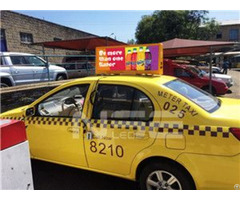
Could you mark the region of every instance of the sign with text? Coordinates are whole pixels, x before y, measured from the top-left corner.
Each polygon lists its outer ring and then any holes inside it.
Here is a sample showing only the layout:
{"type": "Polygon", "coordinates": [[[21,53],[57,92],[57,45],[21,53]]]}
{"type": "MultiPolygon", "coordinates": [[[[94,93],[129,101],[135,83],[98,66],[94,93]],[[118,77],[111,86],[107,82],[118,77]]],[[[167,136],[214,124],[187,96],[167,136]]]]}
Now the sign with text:
{"type": "Polygon", "coordinates": [[[163,48],[162,44],[158,43],[159,44],[152,44],[132,45],[109,47],[96,47],[96,74],[123,74],[121,73],[130,74],[163,74],[163,48]]]}

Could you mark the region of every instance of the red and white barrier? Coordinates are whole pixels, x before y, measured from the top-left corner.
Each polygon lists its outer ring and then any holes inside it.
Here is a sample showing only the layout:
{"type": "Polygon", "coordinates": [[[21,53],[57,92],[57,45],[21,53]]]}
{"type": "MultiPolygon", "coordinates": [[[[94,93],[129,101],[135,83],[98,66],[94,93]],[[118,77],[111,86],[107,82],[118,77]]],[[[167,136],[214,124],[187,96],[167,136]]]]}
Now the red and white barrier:
{"type": "Polygon", "coordinates": [[[26,136],[25,126],[24,122],[20,121],[12,120],[0,120],[0,129],[1,127],[0,136],[0,179],[1,177],[0,185],[0,189],[6,190],[8,189],[12,190],[19,189],[23,190],[26,189],[33,189],[33,183],[31,166],[30,159],[29,147],[28,142],[26,136]]]}

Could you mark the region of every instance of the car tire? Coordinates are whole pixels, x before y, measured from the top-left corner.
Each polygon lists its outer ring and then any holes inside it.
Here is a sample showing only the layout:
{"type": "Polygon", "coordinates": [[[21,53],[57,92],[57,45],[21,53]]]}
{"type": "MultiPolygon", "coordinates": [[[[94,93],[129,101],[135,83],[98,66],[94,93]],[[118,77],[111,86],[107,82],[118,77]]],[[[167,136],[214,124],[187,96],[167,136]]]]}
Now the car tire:
{"type": "Polygon", "coordinates": [[[159,163],[161,162],[157,163],[153,163],[147,166],[140,172],[139,183],[140,189],[147,190],[190,190],[195,189],[195,187],[193,181],[191,181],[190,175],[189,175],[182,169],[176,165],[175,164],[163,163],[159,163]]]}
{"type": "Polygon", "coordinates": [[[57,76],[56,81],[66,80],[66,76],[61,74],[57,76]]]}
{"type": "MultiPolygon", "coordinates": [[[[209,88],[209,86],[206,86],[201,89],[211,94],[209,88]]],[[[215,96],[216,96],[216,91],[214,87],[212,87],[212,95],[215,96]]]]}
{"type": "Polygon", "coordinates": [[[0,84],[0,88],[4,88],[9,87],[9,85],[5,83],[1,82],[0,84]]]}

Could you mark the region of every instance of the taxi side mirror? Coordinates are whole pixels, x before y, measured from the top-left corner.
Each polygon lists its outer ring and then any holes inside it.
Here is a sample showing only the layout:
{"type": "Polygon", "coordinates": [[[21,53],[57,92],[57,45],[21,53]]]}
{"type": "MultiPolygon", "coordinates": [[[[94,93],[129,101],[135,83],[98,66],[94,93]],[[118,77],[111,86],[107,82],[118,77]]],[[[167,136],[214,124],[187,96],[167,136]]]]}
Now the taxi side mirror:
{"type": "Polygon", "coordinates": [[[35,114],[35,110],[34,107],[30,107],[32,108],[28,108],[26,111],[26,116],[33,116],[35,114]]]}

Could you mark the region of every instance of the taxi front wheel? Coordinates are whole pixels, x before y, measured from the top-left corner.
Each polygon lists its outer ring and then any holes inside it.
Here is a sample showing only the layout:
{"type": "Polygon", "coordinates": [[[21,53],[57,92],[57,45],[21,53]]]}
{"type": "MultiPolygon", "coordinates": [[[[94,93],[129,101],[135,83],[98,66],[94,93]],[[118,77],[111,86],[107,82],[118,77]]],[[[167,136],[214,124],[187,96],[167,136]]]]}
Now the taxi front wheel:
{"type": "Polygon", "coordinates": [[[145,167],[142,171],[140,175],[139,183],[140,185],[140,189],[149,190],[187,190],[194,189],[194,186],[191,181],[188,175],[181,169],[174,165],[166,163],[154,163],[150,165],[145,167]]]}

